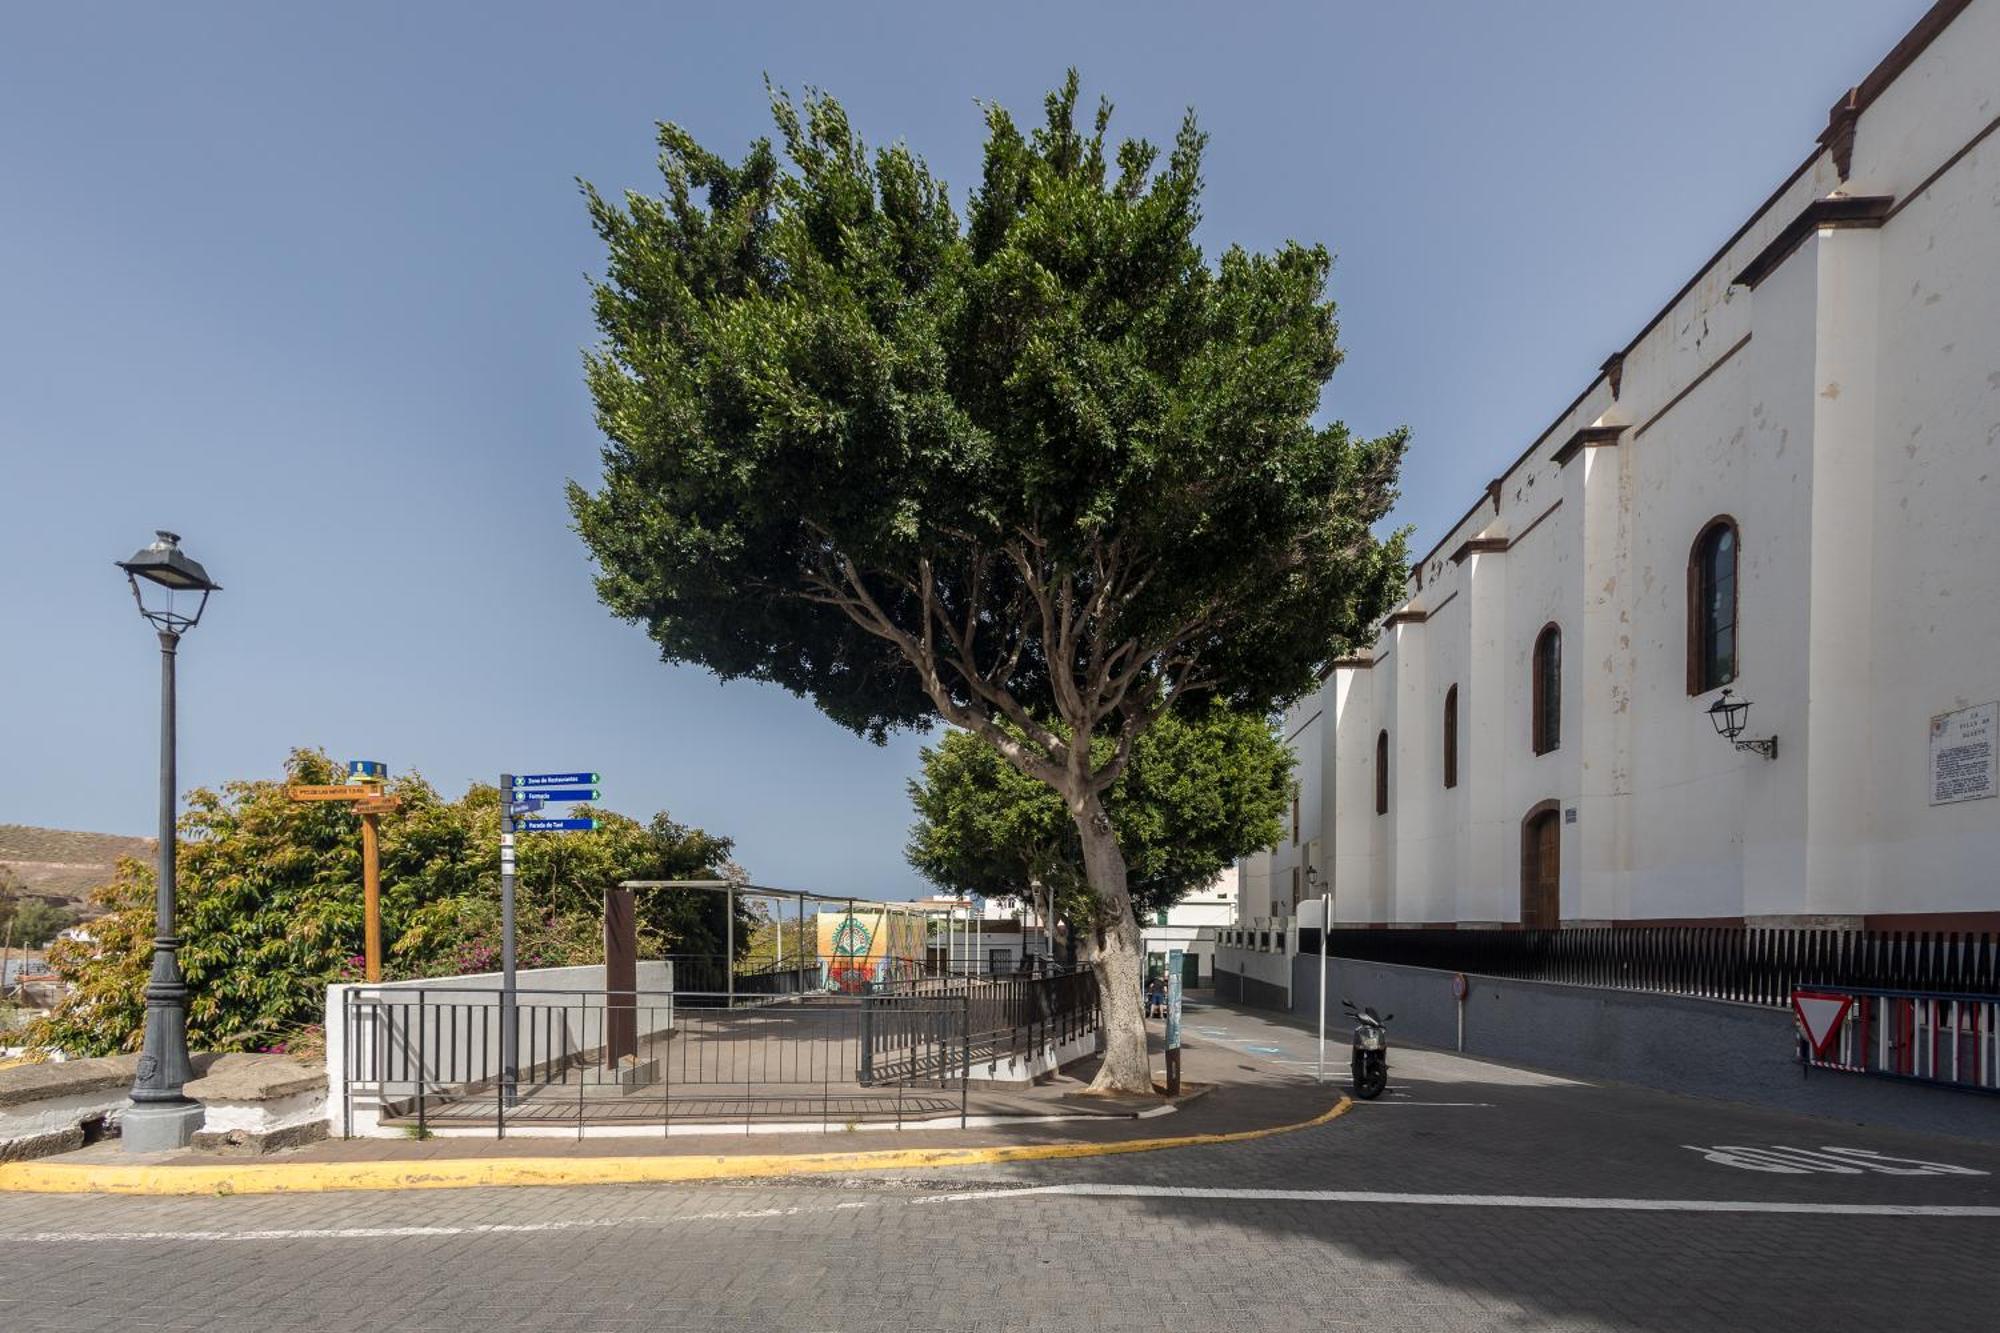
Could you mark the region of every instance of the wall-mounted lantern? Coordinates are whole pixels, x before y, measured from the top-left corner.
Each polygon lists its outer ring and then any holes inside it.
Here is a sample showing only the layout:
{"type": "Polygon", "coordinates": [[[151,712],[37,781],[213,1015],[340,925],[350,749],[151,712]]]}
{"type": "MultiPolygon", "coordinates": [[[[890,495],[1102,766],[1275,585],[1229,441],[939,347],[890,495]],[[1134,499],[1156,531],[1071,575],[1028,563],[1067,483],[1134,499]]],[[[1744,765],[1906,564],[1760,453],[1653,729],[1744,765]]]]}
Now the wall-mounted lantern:
{"type": "Polygon", "coordinates": [[[1759,753],[1768,759],[1775,760],[1778,752],[1778,741],[1775,735],[1765,738],[1740,739],[1746,727],[1751,701],[1732,697],[1732,691],[1725,688],[1706,712],[1717,733],[1739,750],[1759,753]]]}

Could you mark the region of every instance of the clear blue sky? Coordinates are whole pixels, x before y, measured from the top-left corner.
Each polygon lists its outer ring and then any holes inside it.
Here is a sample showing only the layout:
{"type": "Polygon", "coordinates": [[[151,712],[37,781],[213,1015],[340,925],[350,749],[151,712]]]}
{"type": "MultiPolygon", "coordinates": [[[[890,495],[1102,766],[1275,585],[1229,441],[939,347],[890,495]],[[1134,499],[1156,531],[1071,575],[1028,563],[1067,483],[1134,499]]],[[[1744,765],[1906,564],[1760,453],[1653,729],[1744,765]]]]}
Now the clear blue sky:
{"type": "Polygon", "coordinates": [[[1326,406],[1358,429],[1413,428],[1400,515],[1427,547],[1803,156],[1831,104],[1921,15],[1927,0],[1680,0],[1676,3],[920,4],[731,5],[21,5],[10,11],[0,62],[0,821],[144,834],[153,828],[156,654],[111,563],[170,526],[226,587],[182,650],[182,785],[271,773],[294,744],[420,770],[449,791],[503,769],[600,769],[610,805],[643,816],[660,809],[738,839],[740,858],[760,881],[854,893],[906,894],[920,887],[901,860],[916,739],[871,748],[781,692],[660,665],[642,633],[599,608],[562,499],[565,478],[593,478],[598,455],[578,358],[591,336],[584,278],[600,261],[572,180],[654,189],[653,121],[672,118],[732,156],[769,125],[760,79],[835,92],[871,140],[907,139],[962,194],[975,179],[982,98],[1029,116],[1070,63],[1118,106],[1117,128],[1164,140],[1191,103],[1210,133],[1205,243],[1319,240],[1333,248],[1347,357],[1326,406]]]}

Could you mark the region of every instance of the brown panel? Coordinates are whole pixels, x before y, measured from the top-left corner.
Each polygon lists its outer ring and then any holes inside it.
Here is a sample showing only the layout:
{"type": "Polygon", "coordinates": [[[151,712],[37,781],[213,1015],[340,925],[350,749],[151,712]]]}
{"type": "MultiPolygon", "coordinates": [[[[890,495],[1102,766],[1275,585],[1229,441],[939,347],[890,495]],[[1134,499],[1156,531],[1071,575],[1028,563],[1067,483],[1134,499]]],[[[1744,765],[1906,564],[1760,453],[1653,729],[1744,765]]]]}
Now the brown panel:
{"type": "Polygon", "coordinates": [[[614,1067],[619,1058],[637,1055],[636,1026],[636,973],[637,951],[635,894],[633,890],[613,888],[604,892],[605,985],[606,989],[605,1056],[607,1067],[614,1067]]]}

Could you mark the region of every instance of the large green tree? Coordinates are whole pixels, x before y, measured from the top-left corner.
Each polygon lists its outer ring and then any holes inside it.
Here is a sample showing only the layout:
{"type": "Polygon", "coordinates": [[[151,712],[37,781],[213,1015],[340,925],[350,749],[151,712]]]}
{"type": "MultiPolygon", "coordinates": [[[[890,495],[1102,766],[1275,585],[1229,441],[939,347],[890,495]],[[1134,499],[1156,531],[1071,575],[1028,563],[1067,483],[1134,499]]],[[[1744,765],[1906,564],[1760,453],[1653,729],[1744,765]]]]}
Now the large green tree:
{"type": "MultiPolygon", "coordinates": [[[[1104,806],[1127,864],[1131,909],[1141,921],[1209,882],[1239,858],[1278,841],[1292,786],[1293,757],[1261,715],[1242,714],[1214,701],[1209,707],[1164,717],[1139,737],[1124,770],[1104,795],[1104,806]]],[[[1098,930],[1100,903],[1089,890],[1076,827],[1054,789],[1014,769],[993,747],[971,733],[955,730],[922,751],[922,773],[909,786],[917,817],[906,852],[911,866],[949,892],[985,896],[1028,894],[1070,920],[1098,930]]]]}
{"type": "MultiPolygon", "coordinates": [[[[328,982],[360,979],[363,921],[358,818],[342,803],[295,803],[284,794],[286,783],[338,783],[341,771],[323,752],[294,751],[281,779],[238,781],[189,792],[179,828],[177,876],[180,959],[189,989],[189,1038],[193,1050],[244,1050],[293,1043],[320,1024],[328,982]]],[[[475,784],[458,801],[445,800],[418,775],[389,782],[402,807],[381,822],[382,915],[389,978],[460,975],[499,968],[498,854],[499,800],[495,787],[475,784]]],[[[524,968],[602,961],[602,891],[625,878],[691,878],[713,874],[726,864],[731,842],[658,816],[648,825],[610,811],[594,811],[601,827],[586,833],[519,836],[518,959],[524,968]]],[[[80,1056],[136,1049],[143,1032],[144,992],[151,965],[155,869],[128,858],[92,898],[102,914],[88,922],[89,941],[58,941],[48,956],[67,986],[60,1006],[29,1035],[32,1044],[80,1056]]],[[[721,954],[724,904],[719,894],[649,893],[641,898],[642,948],[651,953],[721,954]]]]}
{"type": "Polygon", "coordinates": [[[1358,643],[1401,585],[1404,541],[1373,535],[1392,504],[1404,435],[1365,440],[1318,418],[1322,390],[1341,359],[1325,248],[1290,242],[1265,255],[1230,246],[1211,263],[1195,240],[1205,140],[1190,113],[1165,156],[1144,140],[1110,141],[1108,104],[1080,125],[1073,72],[1030,134],[989,105],[982,180],[959,217],[946,186],[902,143],[870,152],[831,97],[772,98],[782,151],[761,139],[734,165],[671,124],[659,130],[665,194],[610,201],[583,187],[609,261],[594,298],[602,342],[586,366],[605,443],[601,486],[569,493],[607,607],[647,627],[665,659],[786,686],[866,736],[943,720],[976,736],[1063,802],[1106,924],[1095,946],[1109,1038],[1097,1088],[1149,1088],[1128,869],[1104,802],[1144,733],[1167,713],[1217,697],[1246,712],[1267,711],[1312,687],[1318,667],[1358,643]]]}

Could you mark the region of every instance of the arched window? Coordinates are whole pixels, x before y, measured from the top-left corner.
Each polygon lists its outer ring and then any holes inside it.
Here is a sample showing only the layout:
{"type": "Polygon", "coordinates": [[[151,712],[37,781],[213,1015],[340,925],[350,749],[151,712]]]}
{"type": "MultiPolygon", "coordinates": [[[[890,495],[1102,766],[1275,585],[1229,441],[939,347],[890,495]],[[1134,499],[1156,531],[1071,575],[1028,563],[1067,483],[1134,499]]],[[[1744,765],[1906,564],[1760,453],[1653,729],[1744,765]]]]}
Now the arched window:
{"type": "Polygon", "coordinates": [[[1456,686],[1448,687],[1445,697],[1443,720],[1443,786],[1448,789],[1457,786],[1458,730],[1458,698],[1456,686]]]}
{"type": "Polygon", "coordinates": [[[1389,807],[1389,738],[1385,729],[1378,733],[1376,745],[1375,784],[1376,811],[1378,815],[1386,814],[1389,807]]]}
{"type": "Polygon", "coordinates": [[[1561,711],[1561,631],[1551,622],[1540,633],[1534,645],[1532,675],[1532,735],[1534,754],[1544,754],[1559,748],[1561,711]]]}
{"type": "Polygon", "coordinates": [[[1699,694],[1732,682],[1737,675],[1737,580],[1739,537],[1734,521],[1725,516],[1712,520],[1697,538],[1691,552],[1688,575],[1688,693],[1699,694]]]}

